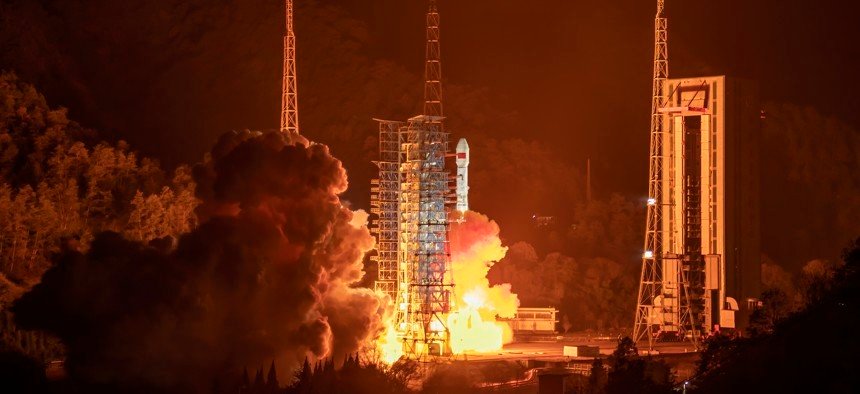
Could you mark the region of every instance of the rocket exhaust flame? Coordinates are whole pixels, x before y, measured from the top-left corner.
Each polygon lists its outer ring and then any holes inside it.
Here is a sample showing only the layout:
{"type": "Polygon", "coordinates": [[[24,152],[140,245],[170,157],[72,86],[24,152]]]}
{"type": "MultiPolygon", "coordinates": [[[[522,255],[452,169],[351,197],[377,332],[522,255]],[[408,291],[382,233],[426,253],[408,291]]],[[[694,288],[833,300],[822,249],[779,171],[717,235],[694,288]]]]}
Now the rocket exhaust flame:
{"type": "Polygon", "coordinates": [[[451,225],[450,236],[453,278],[456,285],[454,289],[455,311],[449,317],[449,329],[451,330],[452,350],[457,355],[468,351],[485,352],[500,350],[503,344],[512,340],[512,332],[507,323],[496,321],[497,317],[513,317],[519,304],[516,294],[512,293],[509,284],[490,286],[487,275],[491,267],[505,256],[507,249],[500,240],[498,224],[481,214],[470,210],[461,214],[461,220],[454,220],[451,225]]]}
{"type": "MultiPolygon", "coordinates": [[[[512,331],[508,324],[496,319],[513,317],[520,303],[516,295],[512,292],[509,284],[490,286],[486,275],[494,264],[505,256],[507,249],[500,241],[498,224],[483,215],[472,211],[461,213],[452,213],[452,220],[449,232],[453,281],[456,285],[452,294],[451,311],[447,316],[446,322],[450,335],[450,350],[455,355],[471,352],[491,352],[500,350],[504,344],[512,341],[512,331]]],[[[393,317],[386,317],[386,329],[377,340],[376,347],[383,361],[390,364],[404,356],[403,344],[398,336],[398,327],[394,327],[393,317]]]]}
{"type": "Polygon", "coordinates": [[[380,160],[376,163],[379,168],[379,177],[373,181],[371,212],[377,215],[375,229],[378,255],[372,257],[378,264],[376,291],[391,301],[391,313],[383,319],[388,324],[376,344],[385,361],[391,362],[401,357],[407,348],[410,355],[461,353],[469,351],[497,351],[512,336],[506,323],[496,322],[496,317],[514,317],[518,303],[517,296],[510,292],[510,286],[490,286],[486,276],[491,266],[505,256],[508,249],[501,244],[498,225],[481,214],[469,211],[468,202],[469,145],[464,138],[459,140],[456,149],[456,208],[448,212],[449,174],[445,163],[448,156],[448,134],[444,132],[442,98],[439,15],[435,1],[431,1],[426,17],[427,38],[425,76],[425,102],[423,115],[411,118],[407,122],[379,121],[380,160]]]}

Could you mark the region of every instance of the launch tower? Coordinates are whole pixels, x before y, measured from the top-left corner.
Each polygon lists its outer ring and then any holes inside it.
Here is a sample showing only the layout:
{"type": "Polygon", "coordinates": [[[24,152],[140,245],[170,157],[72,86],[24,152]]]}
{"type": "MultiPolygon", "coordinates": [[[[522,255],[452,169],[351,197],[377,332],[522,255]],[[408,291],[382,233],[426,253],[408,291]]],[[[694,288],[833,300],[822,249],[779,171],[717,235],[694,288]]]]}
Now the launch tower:
{"type": "Polygon", "coordinates": [[[749,310],[755,305],[760,285],[758,182],[759,113],[757,89],[752,82],[720,76],[668,80],[667,22],[664,14],[664,0],[659,0],[655,28],[655,50],[650,147],[649,192],[641,278],[633,334],[636,341],[647,339],[650,347],[654,340],[686,340],[697,346],[702,336],[719,330],[743,328],[749,310]]]}
{"type": "Polygon", "coordinates": [[[372,229],[377,239],[377,254],[374,258],[378,265],[378,279],[375,286],[378,291],[389,296],[395,307],[395,327],[406,354],[416,358],[425,355],[445,355],[450,353],[450,333],[447,326],[447,316],[451,308],[451,289],[453,285],[449,269],[450,257],[448,239],[448,207],[451,203],[450,173],[446,168],[449,146],[448,135],[443,126],[439,16],[435,1],[431,0],[426,19],[426,45],[424,113],[404,122],[378,120],[379,128],[380,160],[376,162],[380,176],[372,181],[371,211],[376,217],[372,229]]]}

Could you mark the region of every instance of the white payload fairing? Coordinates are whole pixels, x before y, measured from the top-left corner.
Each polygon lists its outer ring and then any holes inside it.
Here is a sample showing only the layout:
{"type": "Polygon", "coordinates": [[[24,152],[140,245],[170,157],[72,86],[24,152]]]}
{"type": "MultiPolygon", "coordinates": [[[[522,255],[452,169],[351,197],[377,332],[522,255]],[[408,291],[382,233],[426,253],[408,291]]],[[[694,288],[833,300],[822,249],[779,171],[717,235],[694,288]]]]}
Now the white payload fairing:
{"type": "Polygon", "coordinates": [[[456,209],[461,212],[465,212],[469,210],[468,197],[469,190],[468,181],[468,168],[470,160],[469,146],[465,138],[460,138],[456,147],[456,162],[457,168],[456,191],[456,209]]]}

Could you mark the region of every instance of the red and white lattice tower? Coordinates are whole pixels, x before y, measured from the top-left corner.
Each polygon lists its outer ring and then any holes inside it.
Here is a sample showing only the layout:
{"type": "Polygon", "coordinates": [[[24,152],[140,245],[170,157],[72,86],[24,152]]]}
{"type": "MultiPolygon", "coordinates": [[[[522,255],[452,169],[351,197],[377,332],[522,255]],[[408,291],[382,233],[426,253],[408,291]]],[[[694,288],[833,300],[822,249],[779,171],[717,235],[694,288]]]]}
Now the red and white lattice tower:
{"type": "Polygon", "coordinates": [[[378,264],[378,279],[375,285],[377,291],[389,295],[395,306],[395,326],[405,354],[416,359],[431,355],[450,355],[451,349],[447,317],[451,309],[452,276],[450,270],[450,255],[448,241],[448,211],[451,173],[445,168],[448,155],[448,134],[443,130],[439,16],[435,0],[430,0],[426,21],[426,41],[424,113],[402,122],[379,120],[380,161],[375,162],[379,168],[379,177],[372,181],[371,213],[376,216],[372,229],[377,239],[377,255],[372,257],[378,264]]]}
{"type": "Polygon", "coordinates": [[[434,117],[443,117],[442,92],[442,86],[441,81],[442,77],[440,35],[440,17],[435,0],[431,0],[426,17],[426,49],[425,72],[424,107],[423,115],[434,117]]]}
{"type": "Polygon", "coordinates": [[[284,40],[283,74],[282,89],[282,107],[280,125],[281,132],[295,134],[299,134],[298,101],[298,97],[296,73],[296,41],[293,26],[293,0],[285,0],[286,22],[284,40]]]}

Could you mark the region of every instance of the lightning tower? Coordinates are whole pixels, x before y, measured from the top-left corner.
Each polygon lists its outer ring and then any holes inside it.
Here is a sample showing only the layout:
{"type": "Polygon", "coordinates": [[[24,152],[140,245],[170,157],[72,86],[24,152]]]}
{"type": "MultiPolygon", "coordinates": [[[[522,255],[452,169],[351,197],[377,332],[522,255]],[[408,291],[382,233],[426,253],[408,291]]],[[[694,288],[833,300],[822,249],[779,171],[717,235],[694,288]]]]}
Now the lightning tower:
{"type": "Polygon", "coordinates": [[[299,134],[298,103],[298,96],[296,74],[296,41],[293,26],[293,0],[285,0],[285,9],[286,19],[284,41],[283,75],[282,86],[282,107],[280,123],[280,131],[286,133],[295,134],[299,134]]]}
{"type": "Polygon", "coordinates": [[[759,230],[758,159],[760,132],[758,89],[755,82],[721,75],[668,80],[667,20],[664,14],[664,0],[659,0],[655,22],[655,44],[650,137],[649,192],[641,277],[633,333],[634,341],[647,340],[650,349],[655,340],[688,341],[697,348],[701,337],[711,333],[744,329],[750,312],[756,308],[760,284],[760,235],[759,230]]]}
{"type": "Polygon", "coordinates": [[[440,33],[440,17],[435,0],[430,0],[429,8],[426,17],[426,40],[424,106],[424,115],[428,116],[439,117],[443,116],[442,94],[441,77],[442,79],[441,58],[440,33]]]}
{"type": "MultiPolygon", "coordinates": [[[[650,349],[652,342],[665,324],[665,320],[675,324],[678,329],[683,329],[683,325],[678,324],[682,318],[681,304],[678,299],[664,301],[664,287],[663,269],[662,232],[663,208],[669,203],[663,199],[663,178],[664,142],[663,117],[661,110],[665,104],[665,86],[669,73],[668,50],[668,21],[664,14],[665,0],[658,0],[654,26],[654,53],[649,152],[649,177],[645,236],[640,283],[633,333],[633,339],[637,342],[647,336],[650,349]]],[[[677,281],[669,281],[672,285],[677,286],[677,281]]],[[[683,332],[676,333],[683,336],[683,332]]]]}
{"type": "Polygon", "coordinates": [[[451,203],[450,173],[445,169],[449,149],[448,135],[443,128],[439,16],[435,0],[431,0],[426,17],[426,49],[424,103],[424,114],[411,118],[404,122],[379,120],[380,160],[376,162],[380,176],[372,181],[371,212],[377,217],[372,227],[377,240],[378,279],[374,288],[390,297],[395,307],[395,327],[405,353],[411,357],[450,354],[450,332],[447,326],[447,317],[451,307],[450,297],[452,284],[448,238],[448,207],[451,203]]]}

